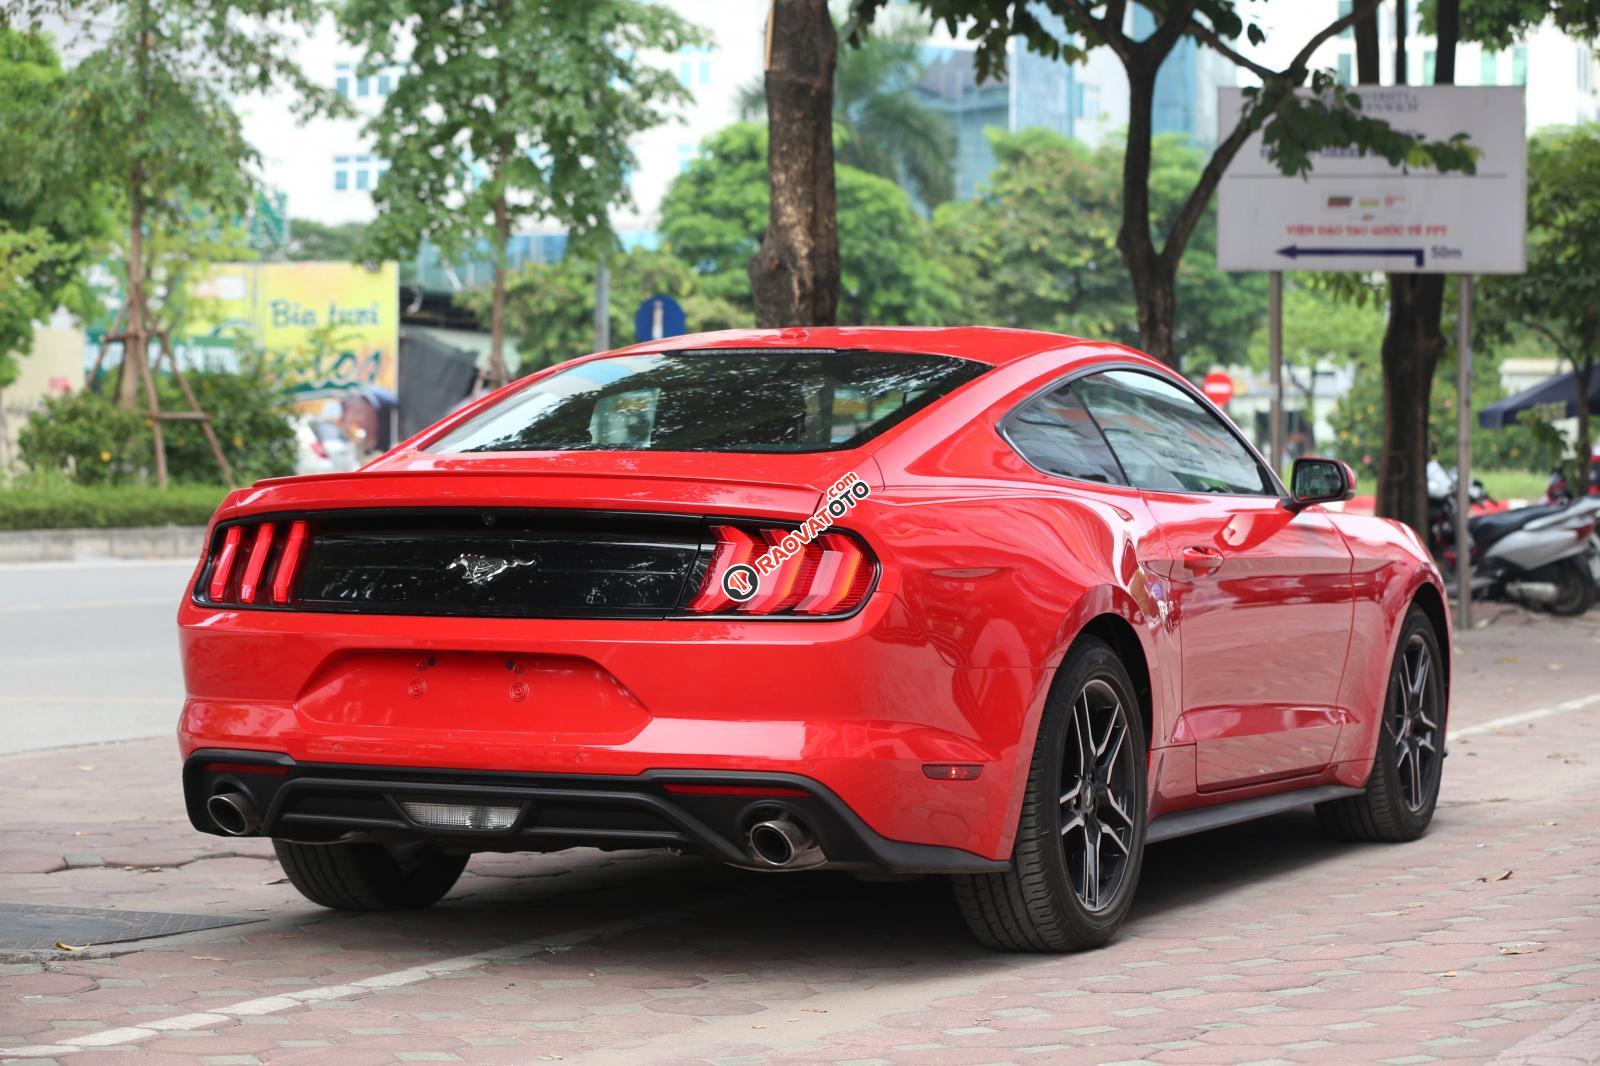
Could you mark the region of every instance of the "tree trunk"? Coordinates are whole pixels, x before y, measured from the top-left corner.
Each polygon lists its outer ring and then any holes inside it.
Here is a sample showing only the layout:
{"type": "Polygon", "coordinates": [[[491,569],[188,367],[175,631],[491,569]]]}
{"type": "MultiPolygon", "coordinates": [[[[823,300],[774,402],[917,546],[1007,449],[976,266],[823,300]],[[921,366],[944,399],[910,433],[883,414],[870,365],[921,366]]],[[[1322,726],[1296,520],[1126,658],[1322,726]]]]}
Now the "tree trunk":
{"type": "Polygon", "coordinates": [[[1428,522],[1426,471],[1430,448],[1429,421],[1433,376],[1446,345],[1440,326],[1444,289],[1442,275],[1389,275],[1389,315],[1382,346],[1383,404],[1384,425],[1383,458],[1379,466],[1376,505],[1377,514],[1404,522],[1426,537],[1428,522]]]}
{"type": "Polygon", "coordinates": [[[495,243],[493,265],[491,318],[491,338],[488,373],[490,388],[498,388],[508,383],[510,375],[504,358],[504,319],[506,292],[507,254],[510,232],[509,212],[505,194],[501,193],[494,199],[493,208],[495,243]]]}
{"type": "Polygon", "coordinates": [[[768,16],[765,82],[768,115],[769,223],[763,240],[748,269],[758,326],[827,325],[835,324],[840,274],[832,128],[833,89],[837,41],[826,0],[772,0],[768,16]]]}
{"type": "MultiPolygon", "coordinates": [[[[1428,532],[1428,501],[1426,489],[1426,469],[1430,448],[1429,417],[1434,373],[1446,345],[1441,326],[1445,277],[1440,274],[1389,274],[1389,315],[1382,346],[1382,372],[1384,396],[1384,450],[1378,473],[1376,513],[1408,524],[1426,539],[1428,532]]],[[[1438,0],[1435,84],[1453,84],[1459,21],[1459,0],[1438,0]]],[[[1396,16],[1397,41],[1396,72],[1400,84],[1405,78],[1404,36],[1407,14],[1405,0],[1398,0],[1396,16]]]]}
{"type": "Polygon", "coordinates": [[[1148,189],[1152,155],[1152,124],[1155,69],[1139,63],[1127,63],[1130,90],[1129,124],[1123,166],[1123,209],[1117,244],[1128,270],[1135,298],[1140,347],[1148,354],[1178,369],[1180,363],[1174,351],[1175,291],[1175,268],[1170,268],[1156,248],[1150,230],[1148,189]]]}
{"type": "Polygon", "coordinates": [[[143,236],[143,167],[135,162],[129,172],[129,238],[126,269],[126,315],[122,345],[123,359],[117,399],[118,406],[130,410],[138,407],[147,358],[147,311],[144,281],[143,236]]]}

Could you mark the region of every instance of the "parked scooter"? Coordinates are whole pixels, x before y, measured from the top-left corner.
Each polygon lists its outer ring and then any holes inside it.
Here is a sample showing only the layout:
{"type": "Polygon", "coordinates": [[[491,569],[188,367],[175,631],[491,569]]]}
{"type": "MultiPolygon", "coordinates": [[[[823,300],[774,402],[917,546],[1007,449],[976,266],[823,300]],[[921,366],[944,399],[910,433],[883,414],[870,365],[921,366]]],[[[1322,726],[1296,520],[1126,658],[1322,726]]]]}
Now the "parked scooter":
{"type": "MultiPolygon", "coordinates": [[[[1471,517],[1468,523],[1472,557],[1472,598],[1516,601],[1561,615],[1581,615],[1600,598],[1600,541],[1595,537],[1600,518],[1600,498],[1586,498],[1564,504],[1545,504],[1471,517]]],[[[1454,584],[1455,477],[1430,463],[1429,484],[1432,549],[1454,584]]],[[[1483,491],[1475,482],[1474,494],[1483,491]]]]}

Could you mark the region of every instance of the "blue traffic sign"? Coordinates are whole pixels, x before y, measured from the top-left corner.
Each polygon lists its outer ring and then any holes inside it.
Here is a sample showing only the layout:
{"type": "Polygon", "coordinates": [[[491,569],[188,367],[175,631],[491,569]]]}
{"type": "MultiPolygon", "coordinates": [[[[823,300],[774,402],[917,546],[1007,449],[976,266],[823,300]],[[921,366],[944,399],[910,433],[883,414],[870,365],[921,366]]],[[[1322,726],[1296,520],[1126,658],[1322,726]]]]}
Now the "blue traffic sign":
{"type": "Polygon", "coordinates": [[[681,335],[686,332],[686,317],[681,305],[673,297],[656,293],[644,300],[638,307],[635,317],[636,339],[641,342],[661,338],[681,335]]]}

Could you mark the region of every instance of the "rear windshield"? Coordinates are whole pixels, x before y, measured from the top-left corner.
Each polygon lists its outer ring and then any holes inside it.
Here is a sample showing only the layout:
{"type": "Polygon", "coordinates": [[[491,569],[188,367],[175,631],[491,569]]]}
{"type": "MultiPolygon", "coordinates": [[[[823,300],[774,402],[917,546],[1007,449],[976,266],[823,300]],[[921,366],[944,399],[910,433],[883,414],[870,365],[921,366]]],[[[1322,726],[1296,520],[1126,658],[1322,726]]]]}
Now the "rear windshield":
{"type": "Polygon", "coordinates": [[[957,357],[816,350],[794,352],[718,351],[620,356],[586,362],[543,379],[455,428],[429,449],[438,452],[581,450],[763,452],[814,452],[854,448],[987,370],[987,365],[957,357]]]}

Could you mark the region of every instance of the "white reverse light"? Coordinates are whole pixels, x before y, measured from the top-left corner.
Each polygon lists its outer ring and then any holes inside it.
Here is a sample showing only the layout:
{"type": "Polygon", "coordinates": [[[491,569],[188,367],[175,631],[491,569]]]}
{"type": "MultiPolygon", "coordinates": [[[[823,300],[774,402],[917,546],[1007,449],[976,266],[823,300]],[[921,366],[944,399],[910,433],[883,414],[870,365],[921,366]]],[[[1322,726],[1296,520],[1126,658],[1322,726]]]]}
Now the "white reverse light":
{"type": "Polygon", "coordinates": [[[519,812],[518,807],[407,801],[402,801],[401,805],[405,812],[415,823],[426,828],[473,831],[491,831],[511,829],[519,812]]]}

